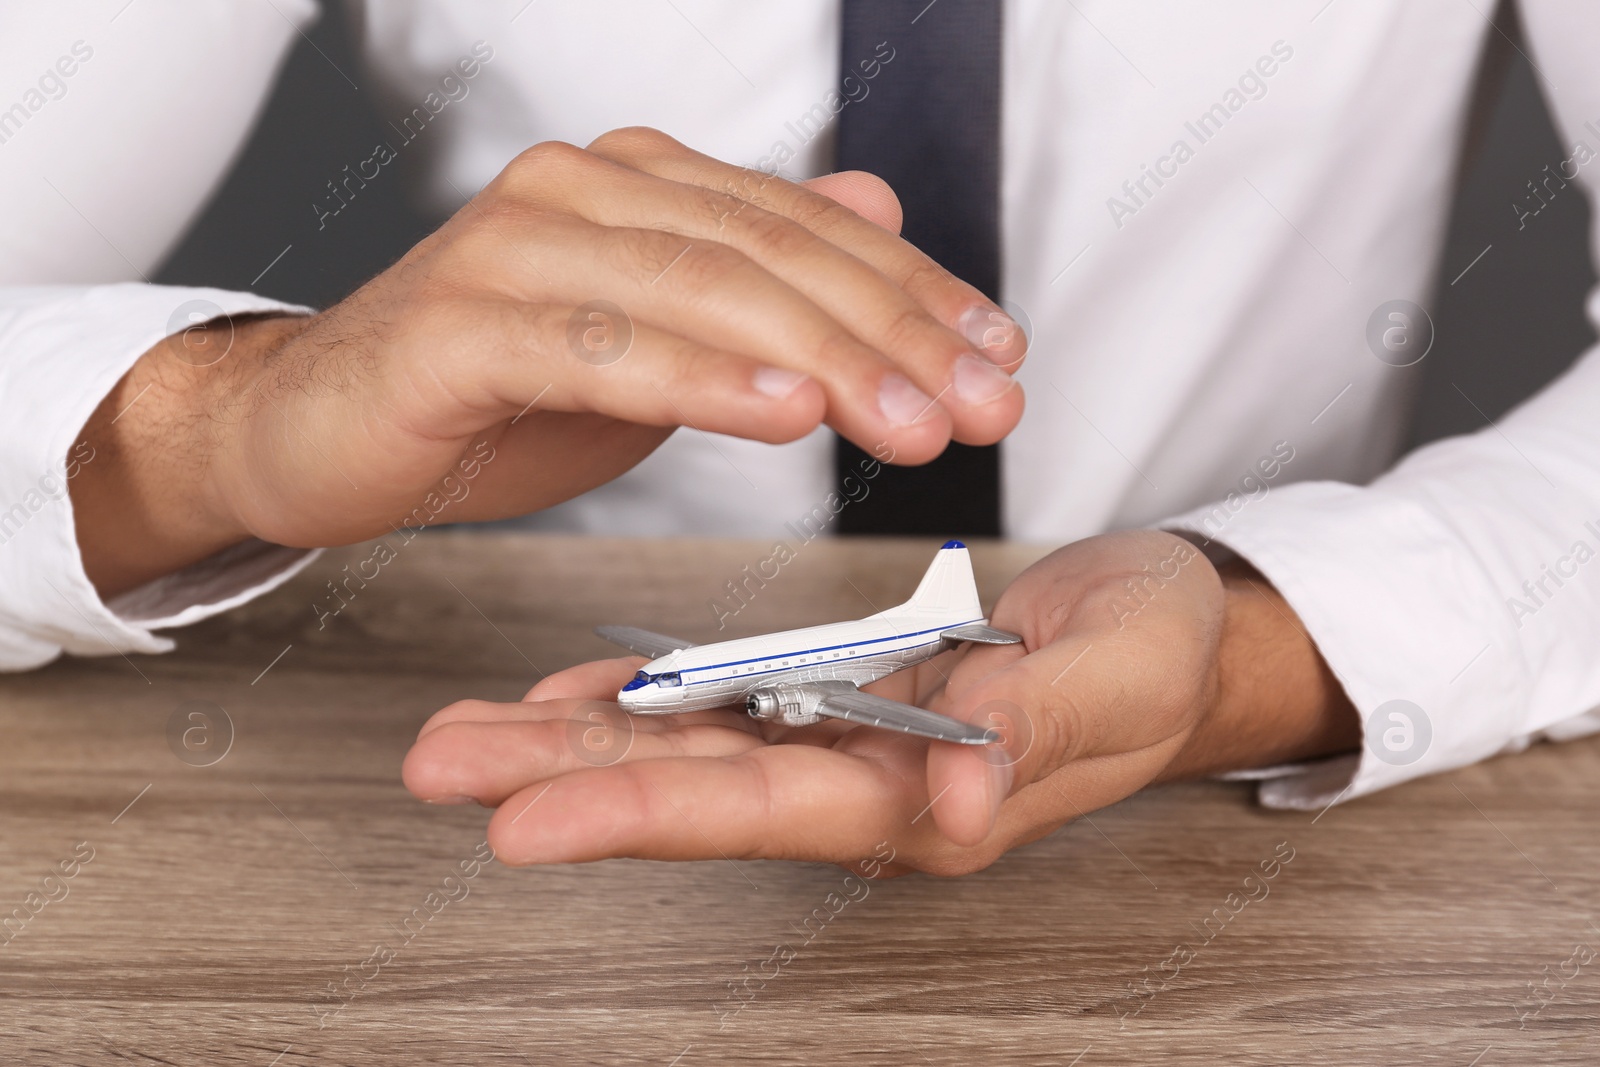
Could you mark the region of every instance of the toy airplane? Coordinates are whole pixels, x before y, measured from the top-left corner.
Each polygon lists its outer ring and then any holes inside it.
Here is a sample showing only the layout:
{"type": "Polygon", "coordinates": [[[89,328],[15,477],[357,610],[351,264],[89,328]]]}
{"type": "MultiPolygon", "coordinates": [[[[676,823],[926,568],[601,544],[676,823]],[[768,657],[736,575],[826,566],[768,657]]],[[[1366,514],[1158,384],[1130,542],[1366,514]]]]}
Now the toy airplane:
{"type": "Polygon", "coordinates": [[[863,619],[703,645],[627,626],[600,626],[596,634],[637,654],[654,657],[617,695],[619,706],[633,714],[669,714],[742,704],[750,717],[791,726],[808,725],[829,717],[955,743],[982,744],[1000,740],[999,733],[916,707],[861,692],[859,687],[933,657],[961,643],[1014,644],[1022,637],[988,626],[982,614],[968,551],[960,541],[950,541],[941,547],[909,602],[863,619]]]}

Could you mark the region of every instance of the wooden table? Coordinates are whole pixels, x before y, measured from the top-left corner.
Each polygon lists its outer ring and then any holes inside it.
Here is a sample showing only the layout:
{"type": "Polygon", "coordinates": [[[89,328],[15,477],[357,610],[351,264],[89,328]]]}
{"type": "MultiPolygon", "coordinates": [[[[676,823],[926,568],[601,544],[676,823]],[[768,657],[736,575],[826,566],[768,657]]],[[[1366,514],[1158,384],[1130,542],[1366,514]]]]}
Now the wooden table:
{"type": "MultiPolygon", "coordinates": [[[[397,769],[419,724],[463,695],[514,700],[537,675],[609,651],[588,629],[613,620],[705,637],[715,632],[708,600],[771,546],[744,542],[624,542],[445,532],[418,538],[320,629],[315,609],[330,576],[368,551],[340,550],[269,598],[182,633],[174,656],[67,661],[1,682],[0,916],[23,907],[0,951],[0,1062],[15,1064],[155,1062],[181,1064],[855,1063],[1146,1064],[1539,1064],[1600,1062],[1598,949],[1600,742],[1547,746],[1311,815],[1260,810],[1246,786],[1199,782],[1144,793],[957,881],[914,876],[874,885],[825,924],[801,925],[844,881],[839,868],[771,863],[607,863],[571,868],[468,871],[484,833],[482,810],[421,806],[402,790],[397,769]],[[190,702],[211,702],[232,720],[232,745],[210,766],[169,738],[169,722],[206,729],[190,702]],[[1293,849],[1293,859],[1228,922],[1206,921],[1260,864],[1293,849]],[[777,977],[729,991],[782,945],[795,951],[777,977]]],[[[925,564],[925,545],[812,543],[734,621],[746,633],[861,614],[905,595],[925,564]]],[[[981,588],[990,600],[1040,549],[986,545],[977,552],[981,588]]]]}

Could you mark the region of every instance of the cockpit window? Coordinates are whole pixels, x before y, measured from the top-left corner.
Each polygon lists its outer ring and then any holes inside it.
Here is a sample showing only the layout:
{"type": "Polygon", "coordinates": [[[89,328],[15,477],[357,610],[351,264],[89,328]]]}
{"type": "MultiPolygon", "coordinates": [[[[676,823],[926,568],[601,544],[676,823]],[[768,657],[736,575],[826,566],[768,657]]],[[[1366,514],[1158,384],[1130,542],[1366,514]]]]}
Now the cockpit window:
{"type": "Polygon", "coordinates": [[[681,675],[677,672],[667,672],[653,675],[641,670],[623,687],[623,691],[633,691],[651,684],[657,684],[662,687],[676,687],[681,686],[681,675]]]}

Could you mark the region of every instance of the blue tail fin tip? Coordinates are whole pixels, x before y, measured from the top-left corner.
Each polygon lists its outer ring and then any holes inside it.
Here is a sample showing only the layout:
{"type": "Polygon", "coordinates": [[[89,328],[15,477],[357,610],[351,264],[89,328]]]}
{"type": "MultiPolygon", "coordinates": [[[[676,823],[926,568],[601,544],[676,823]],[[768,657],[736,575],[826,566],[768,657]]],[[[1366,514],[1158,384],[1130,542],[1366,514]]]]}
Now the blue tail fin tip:
{"type": "Polygon", "coordinates": [[[941,550],[948,549],[960,549],[968,547],[964,543],[958,540],[950,540],[941,546],[941,550]]]}

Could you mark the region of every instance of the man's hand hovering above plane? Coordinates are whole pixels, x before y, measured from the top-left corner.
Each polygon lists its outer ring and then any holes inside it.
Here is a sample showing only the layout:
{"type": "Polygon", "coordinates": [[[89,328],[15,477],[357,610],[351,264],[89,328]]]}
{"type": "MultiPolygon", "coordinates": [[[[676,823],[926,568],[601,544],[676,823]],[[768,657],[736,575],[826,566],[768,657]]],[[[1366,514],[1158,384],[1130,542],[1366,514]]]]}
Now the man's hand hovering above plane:
{"type": "Polygon", "coordinates": [[[149,349],[102,402],[84,432],[100,458],[71,483],[84,568],[103,596],[112,596],[252,537],[297,548],[345,544],[386,533],[430,500],[456,497],[464,470],[476,477],[470,496],[451,508],[450,521],[494,519],[531,512],[573,497],[628,470],[679,426],[776,443],[800,439],[824,423],[876,455],[886,445],[901,463],[926,463],[950,443],[992,444],[1018,424],[1024,401],[1011,376],[1027,346],[1021,330],[986,298],[899,237],[900,205],[884,182],[858,171],[797,183],[716,161],[650,129],[606,133],[586,149],[554,142],[528,148],[435,233],[341,303],[315,316],[201,321],[149,349]]]}
{"type": "Polygon", "coordinates": [[[576,728],[615,729],[615,720],[588,719],[641,665],[639,657],[589,663],[548,677],[514,705],[465,700],[438,713],[427,724],[404,764],[406,785],[425,801],[473,801],[498,808],[488,834],[500,860],[513,864],[586,861],[619,856],[662,859],[777,858],[855,863],[888,841],[896,859],[884,870],[960,874],[984,868],[1005,852],[1155,782],[1323,755],[1354,747],[1360,732],[1355,714],[1286,602],[1248,567],[1215,569],[1189,541],[1153,531],[1127,531],[1083,540],[1056,551],[1017,577],[995,606],[992,625],[1024,635],[1023,646],[966,646],[872,684],[870,692],[1001,730],[1002,745],[958,746],[833,721],[794,730],[756,722],[737,709],[631,720],[632,742],[602,767],[573,743],[576,728]]]}

